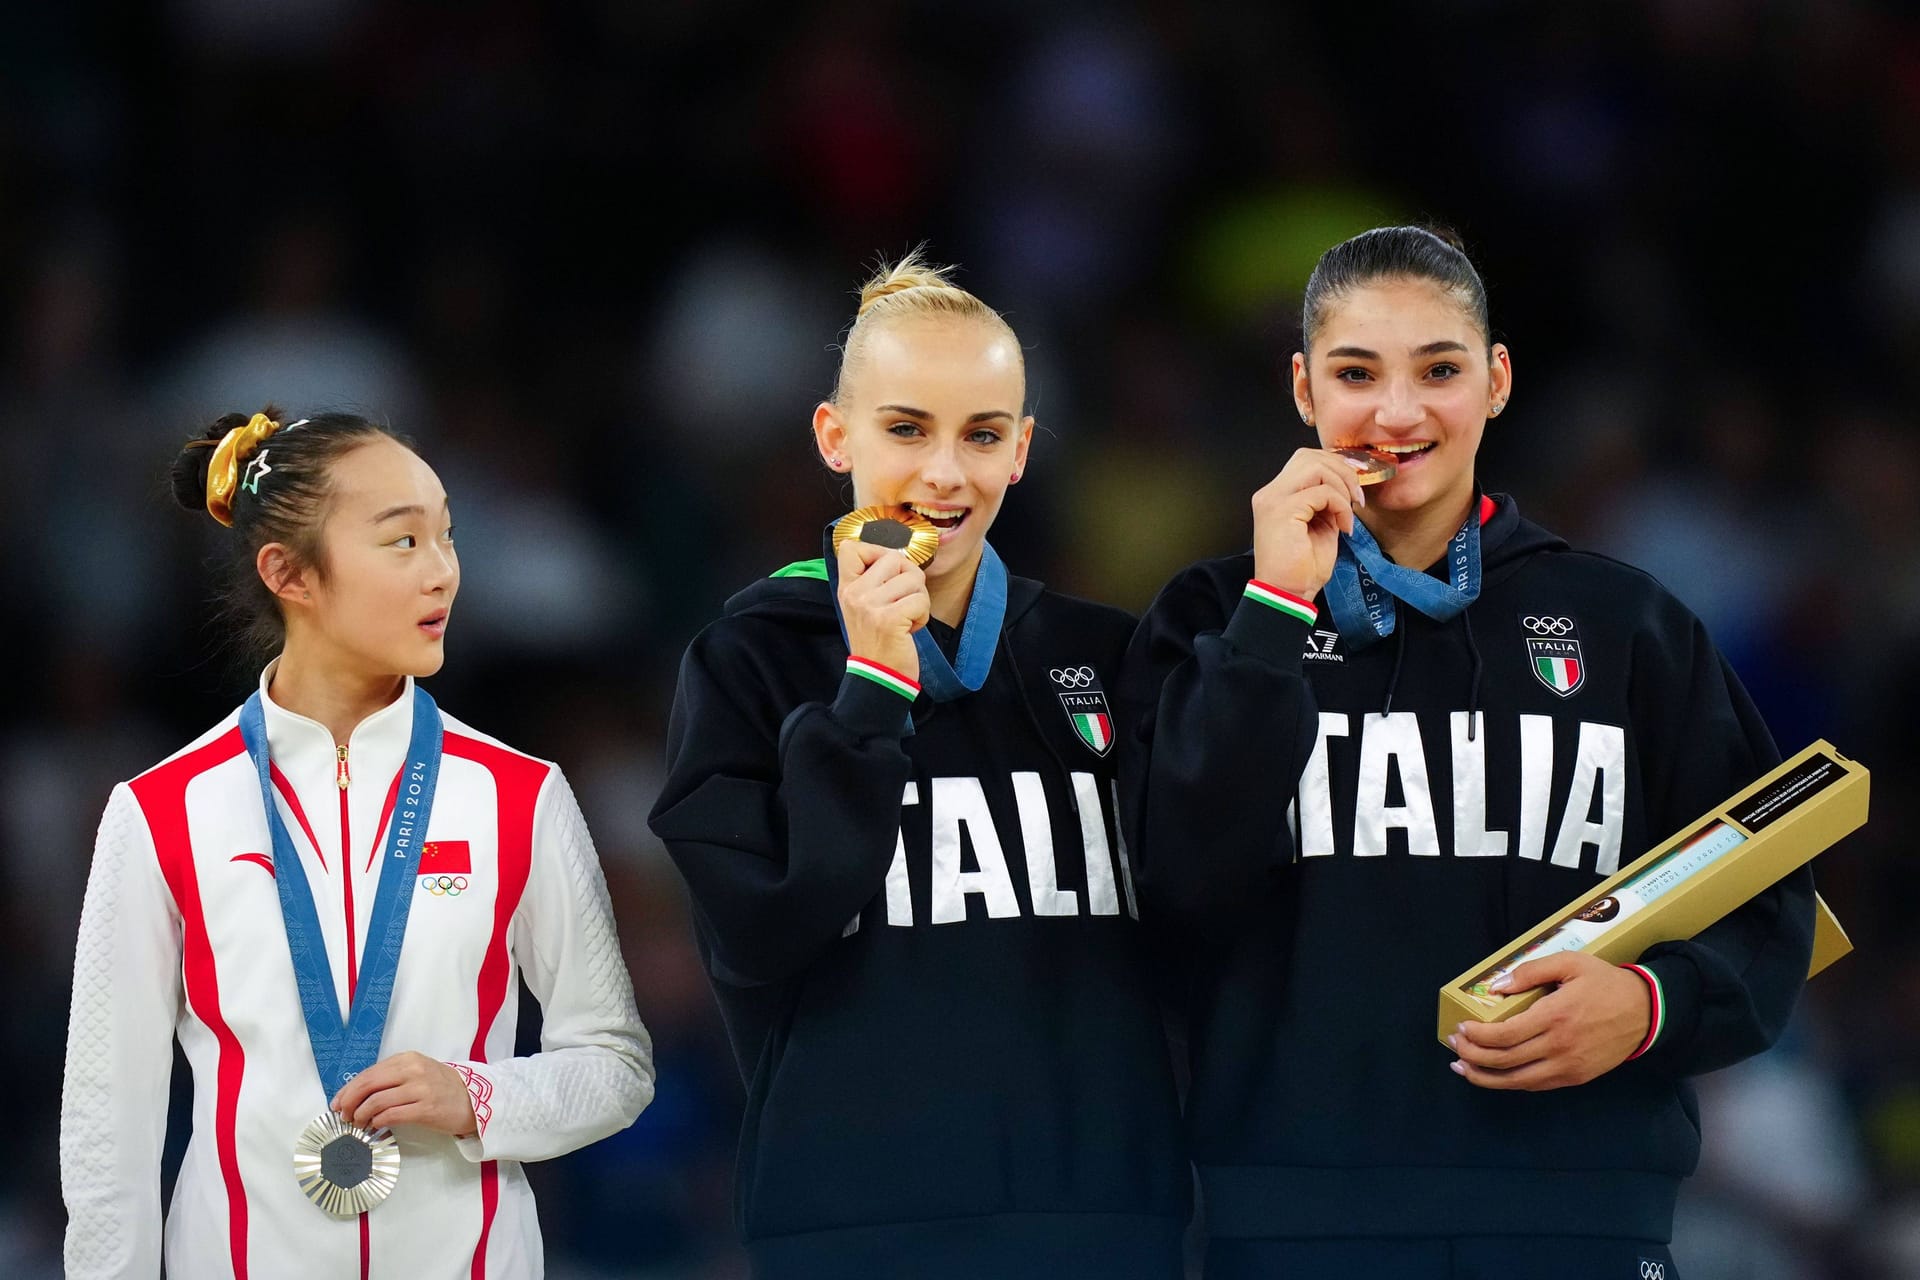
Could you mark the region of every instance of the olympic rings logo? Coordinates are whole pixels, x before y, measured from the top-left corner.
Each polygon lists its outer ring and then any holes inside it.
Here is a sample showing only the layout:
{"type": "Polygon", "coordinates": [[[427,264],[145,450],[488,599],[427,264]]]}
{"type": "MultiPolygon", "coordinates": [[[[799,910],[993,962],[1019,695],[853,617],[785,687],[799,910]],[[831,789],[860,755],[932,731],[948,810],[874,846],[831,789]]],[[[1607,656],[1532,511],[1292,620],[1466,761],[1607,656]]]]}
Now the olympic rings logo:
{"type": "Polygon", "coordinates": [[[1542,617],[1530,616],[1522,619],[1523,626],[1538,635],[1562,636],[1569,634],[1574,628],[1574,622],[1568,617],[1542,617]]]}
{"type": "Polygon", "coordinates": [[[1065,669],[1056,668],[1050,670],[1049,675],[1052,680],[1064,688],[1072,689],[1087,688],[1095,683],[1096,674],[1090,666],[1079,666],[1065,669]]]}
{"type": "Polygon", "coordinates": [[[1664,1262],[1641,1259],[1639,1266],[1639,1274],[1642,1280],[1666,1280],[1666,1271],[1664,1262]]]}
{"type": "Polygon", "coordinates": [[[428,875],[421,878],[420,887],[435,896],[458,896],[468,888],[469,882],[466,876],[428,875]]]}

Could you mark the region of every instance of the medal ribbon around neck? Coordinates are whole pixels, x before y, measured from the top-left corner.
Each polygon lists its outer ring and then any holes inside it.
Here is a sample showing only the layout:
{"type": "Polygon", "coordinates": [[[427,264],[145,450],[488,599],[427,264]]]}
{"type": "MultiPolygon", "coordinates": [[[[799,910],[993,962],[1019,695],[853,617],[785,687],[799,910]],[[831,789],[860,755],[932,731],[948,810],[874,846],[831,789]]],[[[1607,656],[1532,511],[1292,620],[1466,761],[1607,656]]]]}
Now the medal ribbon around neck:
{"type": "MultiPolygon", "coordinates": [[[[962,627],[954,664],[949,662],[925,626],[912,635],[920,663],[920,681],[923,692],[938,702],[949,702],[980,689],[988,677],[1005,615],[1008,595],[1008,571],[990,544],[984,542],[972,594],[962,627]]],[[[837,616],[839,612],[837,560],[831,545],[832,525],[828,525],[825,564],[837,616]]],[[[840,619],[841,633],[846,638],[844,619],[840,619]]]]}
{"type": "Polygon", "coordinates": [[[1447,547],[1448,581],[1442,581],[1424,572],[1396,564],[1387,558],[1363,522],[1355,519],[1353,534],[1342,534],[1333,571],[1324,591],[1328,606],[1342,639],[1356,651],[1392,634],[1396,625],[1395,598],[1436,621],[1446,622],[1462,613],[1479,595],[1483,579],[1478,509],[1470,513],[1447,547]]]}
{"type": "Polygon", "coordinates": [[[407,924],[417,866],[436,787],[443,746],[443,725],[437,707],[426,691],[415,684],[412,730],[403,777],[389,825],[382,868],[367,936],[368,943],[348,1018],[343,1019],[311,889],[298,853],[275,803],[270,775],[270,757],[261,695],[257,690],[242,708],[238,727],[257,771],[274,852],[275,880],[300,999],[320,1082],[327,1096],[377,1060],[407,924]]]}

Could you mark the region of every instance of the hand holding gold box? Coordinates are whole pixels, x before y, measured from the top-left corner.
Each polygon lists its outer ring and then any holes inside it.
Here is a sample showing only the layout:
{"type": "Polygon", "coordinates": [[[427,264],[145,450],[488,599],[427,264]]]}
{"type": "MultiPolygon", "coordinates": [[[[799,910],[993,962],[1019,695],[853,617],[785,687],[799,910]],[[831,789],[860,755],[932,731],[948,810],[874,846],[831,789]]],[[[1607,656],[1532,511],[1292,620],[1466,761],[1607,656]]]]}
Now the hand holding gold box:
{"type": "MultiPolygon", "coordinates": [[[[1597,886],[1593,893],[1570,904],[1440,989],[1438,1035],[1443,1043],[1462,1021],[1499,1022],[1522,1011],[1551,990],[1542,987],[1503,996],[1487,988],[1496,977],[1529,960],[1575,948],[1611,963],[1630,963],[1655,943],[1690,938],[1769,887],[1867,821],[1869,772],[1820,740],[1597,886]]],[[[1851,948],[1837,921],[1816,896],[1816,937],[1810,976],[1851,948]]]]}

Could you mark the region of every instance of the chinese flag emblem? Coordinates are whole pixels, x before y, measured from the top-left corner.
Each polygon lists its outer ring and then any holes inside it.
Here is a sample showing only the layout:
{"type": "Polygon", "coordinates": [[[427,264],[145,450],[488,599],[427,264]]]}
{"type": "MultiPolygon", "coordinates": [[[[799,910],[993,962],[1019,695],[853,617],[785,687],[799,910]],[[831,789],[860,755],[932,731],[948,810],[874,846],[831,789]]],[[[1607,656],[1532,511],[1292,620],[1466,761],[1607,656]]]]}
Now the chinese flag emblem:
{"type": "Polygon", "coordinates": [[[421,847],[421,854],[417,875],[471,874],[469,842],[463,840],[447,841],[425,841],[421,847]]]}

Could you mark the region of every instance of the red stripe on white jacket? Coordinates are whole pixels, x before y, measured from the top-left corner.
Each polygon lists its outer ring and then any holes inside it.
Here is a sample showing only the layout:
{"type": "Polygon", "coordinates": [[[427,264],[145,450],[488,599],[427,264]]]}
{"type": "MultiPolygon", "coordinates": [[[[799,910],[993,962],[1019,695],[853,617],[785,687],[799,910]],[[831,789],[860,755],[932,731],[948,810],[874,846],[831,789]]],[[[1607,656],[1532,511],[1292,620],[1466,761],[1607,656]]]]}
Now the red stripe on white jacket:
{"type": "Polygon", "coordinates": [[[220,1046],[216,1107],[216,1150],[228,1197],[230,1257],[235,1280],[247,1278],[248,1202],[239,1166],[236,1131],[239,1088],[245,1072],[245,1053],[222,1015],[218,982],[191,844],[186,803],[186,786],[203,772],[245,751],[238,726],[210,742],[134,780],[129,786],[141,808],[153,840],[158,862],[181,916],[185,995],[197,1016],[212,1030],[220,1046]]]}

